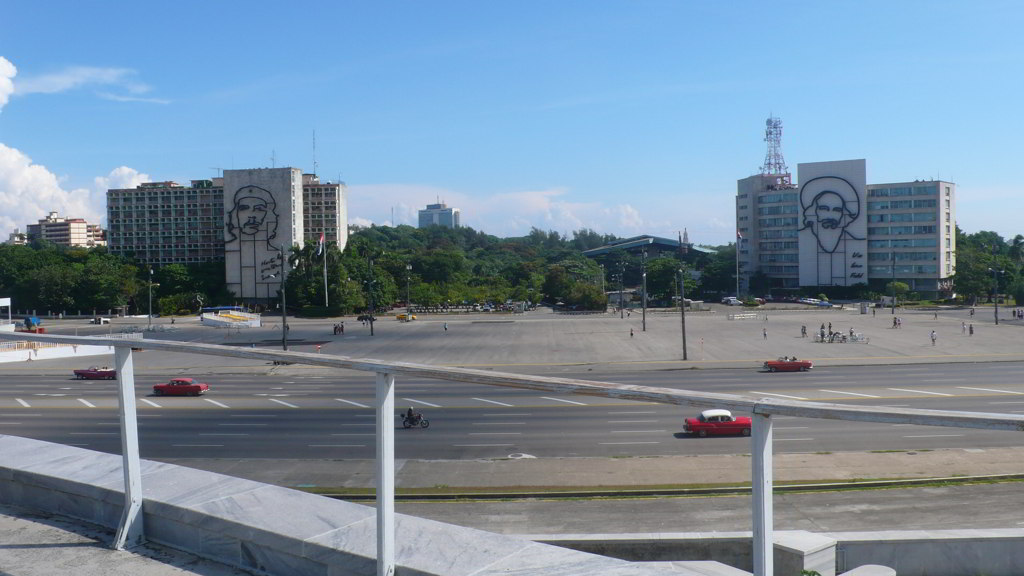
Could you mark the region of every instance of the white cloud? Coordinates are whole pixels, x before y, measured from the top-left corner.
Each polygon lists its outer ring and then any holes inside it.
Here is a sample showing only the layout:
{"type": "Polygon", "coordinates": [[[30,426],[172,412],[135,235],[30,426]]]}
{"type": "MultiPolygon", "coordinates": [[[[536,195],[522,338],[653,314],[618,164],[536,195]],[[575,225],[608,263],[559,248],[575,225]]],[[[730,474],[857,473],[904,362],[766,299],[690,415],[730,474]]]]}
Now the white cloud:
{"type": "Polygon", "coordinates": [[[46,217],[49,212],[56,211],[62,216],[83,218],[92,223],[98,222],[103,213],[102,204],[97,205],[89,190],[83,189],[68,191],[61,188],[58,178],[44,166],[32,163],[31,159],[16,149],[0,144],[0,232],[6,241],[6,233],[18,228],[24,230],[25,226],[46,217]]]}
{"type": "Polygon", "coordinates": [[[0,112],[8,101],[10,96],[14,91],[13,79],[17,73],[16,67],[4,57],[0,56],[0,112]]]}
{"type": "MultiPolygon", "coordinates": [[[[143,96],[153,90],[150,86],[136,79],[137,71],[126,68],[108,68],[81,66],[74,66],[53,73],[27,77],[23,77],[13,84],[13,93],[20,95],[33,94],[54,94],[89,87],[106,87],[107,90],[96,92],[97,96],[104,99],[123,102],[138,102],[168,104],[169,100],[143,96]],[[109,89],[116,89],[122,93],[114,93],[109,89]]],[[[3,77],[3,63],[7,63],[13,69],[9,62],[0,57],[0,77],[3,77]]],[[[4,90],[0,84],[0,97],[4,90]]],[[[0,106],[4,102],[0,98],[0,106]]]]}

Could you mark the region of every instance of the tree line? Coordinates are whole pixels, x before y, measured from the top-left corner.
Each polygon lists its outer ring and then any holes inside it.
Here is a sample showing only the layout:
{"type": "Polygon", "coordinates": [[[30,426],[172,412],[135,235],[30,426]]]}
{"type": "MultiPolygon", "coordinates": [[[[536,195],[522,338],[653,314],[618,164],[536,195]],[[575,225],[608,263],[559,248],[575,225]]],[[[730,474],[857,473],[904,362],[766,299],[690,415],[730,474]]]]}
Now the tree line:
{"type": "MultiPolygon", "coordinates": [[[[645,282],[650,305],[671,306],[678,302],[680,278],[686,298],[709,299],[735,293],[735,244],[715,247],[710,252],[698,251],[647,258],[620,250],[593,259],[582,256],[583,251],[603,246],[619,238],[583,228],[570,236],[534,228],[524,237],[499,238],[471,228],[373,226],[353,229],[344,252],[329,243],[320,255],[315,244],[292,248],[285,292],[290,311],[318,315],[340,315],[369,311],[371,301],[378,310],[410,302],[422,308],[510,302],[544,303],[586,310],[603,310],[608,304],[606,293],[639,288],[645,282]]],[[[0,297],[13,297],[15,309],[57,314],[125,309],[128,314],[147,314],[151,289],[154,314],[196,314],[202,305],[245,305],[226,290],[223,263],[174,264],[150,268],[130,258],[111,254],[104,248],[66,248],[42,240],[25,245],[0,245],[0,297]]],[[[954,283],[959,299],[971,304],[1000,292],[1024,303],[1024,234],[1008,240],[989,230],[967,235],[957,228],[957,265],[954,283]]],[[[807,287],[802,295],[828,294],[831,298],[867,298],[889,293],[891,286],[882,278],[851,288],[807,287]]],[[[756,274],[751,278],[751,292],[756,295],[769,293],[766,277],[756,274]]]]}

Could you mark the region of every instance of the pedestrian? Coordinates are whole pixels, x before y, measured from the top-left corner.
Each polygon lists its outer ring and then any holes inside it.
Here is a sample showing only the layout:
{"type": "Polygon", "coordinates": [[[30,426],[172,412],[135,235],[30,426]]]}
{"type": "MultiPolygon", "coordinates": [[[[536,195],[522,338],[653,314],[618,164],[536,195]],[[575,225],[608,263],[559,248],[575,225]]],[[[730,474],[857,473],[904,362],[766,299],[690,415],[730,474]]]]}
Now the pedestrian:
{"type": "Polygon", "coordinates": [[[875,317],[876,315],[876,308],[872,307],[872,316],[875,317]]]}
{"type": "Polygon", "coordinates": [[[634,331],[631,327],[630,329],[630,337],[633,338],[634,336],[634,331]]]}
{"type": "Polygon", "coordinates": [[[807,330],[806,325],[802,325],[801,328],[801,338],[806,338],[807,334],[807,330]]]}
{"type": "Polygon", "coordinates": [[[937,334],[935,330],[932,330],[930,334],[931,341],[933,346],[937,345],[936,344],[937,334]]]}
{"type": "Polygon", "coordinates": [[[894,329],[897,328],[897,317],[893,316],[892,328],[894,329]]]}
{"type": "Polygon", "coordinates": [[[447,332],[448,330],[448,323],[446,322],[444,322],[443,326],[444,332],[447,332]]]}
{"type": "Polygon", "coordinates": [[[828,329],[829,333],[832,333],[832,324],[830,321],[828,324],[828,329]]]}
{"type": "Polygon", "coordinates": [[[344,322],[341,322],[339,326],[339,333],[343,335],[344,333],[344,322]]]}
{"type": "Polygon", "coordinates": [[[967,327],[965,322],[962,321],[962,334],[966,334],[967,327]]]}
{"type": "Polygon", "coordinates": [[[762,329],[763,335],[763,339],[766,340],[767,340],[767,329],[765,328],[762,329]]]}
{"type": "Polygon", "coordinates": [[[938,320],[937,319],[937,312],[935,312],[933,318],[934,319],[938,320]]]}
{"type": "Polygon", "coordinates": [[[972,319],[975,313],[975,309],[972,307],[970,310],[969,314],[972,319]]]}
{"type": "Polygon", "coordinates": [[[974,335],[974,330],[973,323],[969,325],[969,335],[972,336],[974,335]]]}

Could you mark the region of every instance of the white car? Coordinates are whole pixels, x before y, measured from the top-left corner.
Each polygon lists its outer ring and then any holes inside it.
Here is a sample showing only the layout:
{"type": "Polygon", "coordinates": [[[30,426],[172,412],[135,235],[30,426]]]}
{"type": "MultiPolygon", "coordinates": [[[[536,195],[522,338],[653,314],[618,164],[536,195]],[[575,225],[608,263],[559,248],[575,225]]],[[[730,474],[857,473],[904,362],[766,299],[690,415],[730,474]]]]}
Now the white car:
{"type": "Polygon", "coordinates": [[[735,297],[727,297],[722,299],[722,304],[733,306],[742,305],[742,301],[735,297]]]}

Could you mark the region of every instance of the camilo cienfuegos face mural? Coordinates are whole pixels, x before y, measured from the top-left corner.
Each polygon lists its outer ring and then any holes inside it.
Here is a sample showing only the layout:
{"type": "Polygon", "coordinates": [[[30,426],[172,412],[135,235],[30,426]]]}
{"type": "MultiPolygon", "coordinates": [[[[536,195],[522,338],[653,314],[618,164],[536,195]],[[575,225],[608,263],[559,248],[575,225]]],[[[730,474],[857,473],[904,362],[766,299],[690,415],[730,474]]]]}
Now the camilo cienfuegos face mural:
{"type": "Polygon", "coordinates": [[[800,243],[801,285],[850,285],[866,282],[866,228],[862,195],[857,186],[841,176],[830,175],[809,178],[800,188],[800,243]]]}

